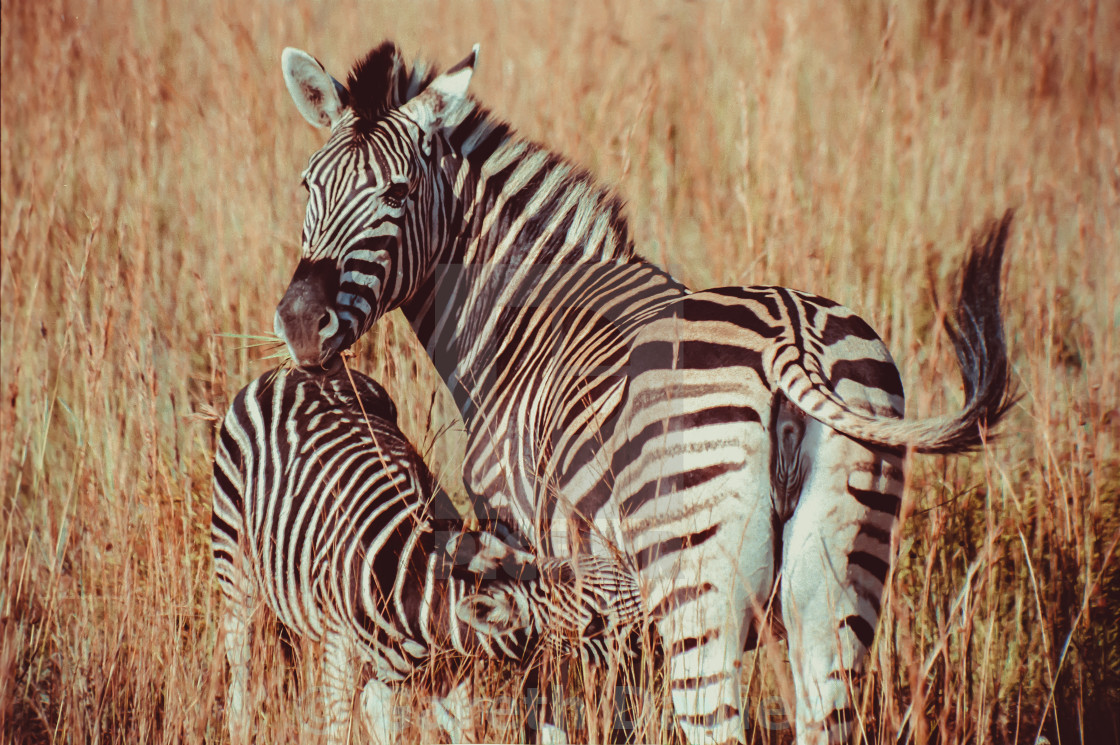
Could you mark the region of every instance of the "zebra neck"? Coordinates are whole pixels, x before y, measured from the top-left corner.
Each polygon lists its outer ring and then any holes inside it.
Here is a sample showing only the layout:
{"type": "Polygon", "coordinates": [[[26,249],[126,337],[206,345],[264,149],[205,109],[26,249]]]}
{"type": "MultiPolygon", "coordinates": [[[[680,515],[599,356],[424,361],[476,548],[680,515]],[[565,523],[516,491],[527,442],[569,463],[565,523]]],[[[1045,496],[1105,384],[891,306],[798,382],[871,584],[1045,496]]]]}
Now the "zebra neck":
{"type": "Polygon", "coordinates": [[[485,109],[472,102],[455,117],[457,123],[446,134],[447,151],[440,170],[443,181],[435,207],[447,219],[448,233],[435,249],[439,255],[426,281],[402,308],[466,417],[485,378],[484,370],[502,356],[527,311],[550,302],[542,291],[564,284],[569,286],[602,279],[603,271],[615,267],[622,272],[645,271],[667,277],[635,254],[620,197],[595,181],[589,173],[541,146],[517,136],[508,125],[491,117],[485,109]]]}
{"type": "MultiPolygon", "coordinates": [[[[443,266],[415,296],[422,301],[402,308],[455,400],[460,412],[469,424],[487,398],[507,387],[501,379],[520,379],[519,385],[546,385],[560,400],[584,383],[582,371],[595,378],[601,362],[622,355],[644,317],[643,309],[652,310],[686,292],[685,288],[657,266],[636,258],[626,261],[605,261],[574,264],[496,264],[443,266]],[[589,345],[594,347],[595,364],[575,364],[575,360],[587,358],[589,345]],[[551,364],[561,360],[570,360],[572,364],[551,364]]],[[[546,406],[546,397],[537,402],[546,406]]]]}

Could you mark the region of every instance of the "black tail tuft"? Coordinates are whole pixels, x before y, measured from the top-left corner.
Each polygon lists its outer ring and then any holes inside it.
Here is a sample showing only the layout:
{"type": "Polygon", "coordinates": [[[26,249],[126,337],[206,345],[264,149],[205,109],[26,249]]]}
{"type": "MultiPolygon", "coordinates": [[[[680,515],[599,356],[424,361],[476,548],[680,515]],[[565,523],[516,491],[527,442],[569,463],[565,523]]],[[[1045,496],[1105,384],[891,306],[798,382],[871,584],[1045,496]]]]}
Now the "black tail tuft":
{"type": "Polygon", "coordinates": [[[1009,209],[1000,219],[992,222],[974,238],[962,274],[960,294],[957,303],[955,328],[947,325],[947,330],[956,351],[966,393],[966,408],[963,416],[970,423],[955,437],[929,452],[952,453],[976,448],[985,440],[986,430],[995,426],[1018,400],[1012,385],[1000,307],[1001,289],[1001,266],[1014,212],[1009,209]]]}

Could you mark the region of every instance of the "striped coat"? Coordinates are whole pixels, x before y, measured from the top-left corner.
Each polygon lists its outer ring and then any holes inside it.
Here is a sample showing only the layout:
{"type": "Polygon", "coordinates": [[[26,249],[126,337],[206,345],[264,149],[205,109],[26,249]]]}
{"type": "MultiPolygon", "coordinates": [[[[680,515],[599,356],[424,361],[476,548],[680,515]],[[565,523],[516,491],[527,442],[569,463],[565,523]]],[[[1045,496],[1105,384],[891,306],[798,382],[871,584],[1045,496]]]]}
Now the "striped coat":
{"type": "Polygon", "coordinates": [[[639,566],[648,606],[664,648],[676,723],[689,742],[736,742],[744,739],[739,684],[740,652],[759,624],[776,612],[789,632],[799,743],[840,742],[850,733],[860,664],[874,638],[903,484],[905,451],[952,453],[976,447],[1012,404],[999,303],[1000,267],[1011,215],[979,234],[965,263],[954,338],[967,396],[960,412],[931,420],[905,419],[902,383],[890,354],[875,332],[852,311],[817,295],[779,287],[690,289],[636,253],[619,198],[557,154],[524,139],[467,95],[476,54],[420,85],[388,42],[359,62],[343,87],[306,53],[286,49],[282,60],[287,86],[304,117],[331,132],[302,175],[308,198],[299,266],[277,308],[276,328],[300,366],[328,365],[387,311],[400,307],[455,398],[470,434],[463,476],[480,515],[513,525],[539,551],[556,557],[623,552],[639,566]]]}
{"type": "MultiPolygon", "coordinates": [[[[225,641],[231,672],[229,697],[230,727],[235,739],[244,739],[249,724],[245,709],[250,648],[249,623],[255,605],[265,604],[290,631],[323,645],[328,729],[332,742],[344,739],[360,665],[367,670],[362,704],[377,739],[392,740],[396,723],[391,720],[390,685],[405,682],[436,654],[526,660],[546,632],[559,634],[556,641],[599,659],[608,653],[613,631],[636,619],[641,604],[633,577],[616,563],[598,559],[541,561],[484,531],[464,531],[454,505],[434,484],[424,464],[396,426],[396,408],[380,386],[363,375],[342,369],[324,376],[281,370],[265,374],[239,392],[223,422],[215,455],[212,536],[215,570],[226,600],[225,641]]],[[[460,739],[470,713],[453,709],[467,702],[468,691],[457,689],[436,703],[437,714],[454,739],[460,739]]]]}

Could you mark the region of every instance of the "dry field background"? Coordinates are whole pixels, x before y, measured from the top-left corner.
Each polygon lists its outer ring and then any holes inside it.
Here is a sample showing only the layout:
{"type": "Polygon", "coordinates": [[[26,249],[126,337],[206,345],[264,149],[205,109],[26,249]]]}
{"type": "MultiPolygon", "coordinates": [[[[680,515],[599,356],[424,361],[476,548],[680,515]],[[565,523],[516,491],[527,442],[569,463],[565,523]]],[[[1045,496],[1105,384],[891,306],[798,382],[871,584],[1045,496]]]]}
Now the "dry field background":
{"type": "MultiPolygon", "coordinates": [[[[354,59],[386,35],[446,67],[482,43],[474,91],[493,111],[619,186],[641,250],[696,286],[779,283],[819,292],[859,309],[885,337],[899,363],[916,416],[955,409],[962,392],[932,298],[945,297],[970,233],[1009,206],[1018,208],[1005,276],[1009,343],[1022,398],[999,440],[974,457],[916,459],[893,576],[868,674],[860,727],[871,742],[949,743],[1114,742],[1120,725],[1120,216],[1120,5],[1113,2],[741,2],[310,2],[2,0],[2,32],[2,398],[0,412],[0,740],[17,742],[223,742],[224,660],[215,657],[219,603],[207,553],[212,415],[268,364],[236,334],[265,333],[297,257],[303,206],[298,174],[323,137],[300,119],[283,87],[278,56],[287,44],[308,49],[340,78],[354,59]]],[[[402,426],[453,490],[462,428],[403,322],[394,315],[361,344],[360,366],[383,382],[400,405],[402,426]]],[[[290,671],[272,639],[261,644],[262,741],[300,739],[307,662],[290,671]]],[[[784,742],[782,649],[774,643],[746,661],[755,742],[784,742]]],[[[669,738],[653,706],[642,714],[649,739],[669,738]]],[[[519,730],[490,722],[489,737],[516,738],[519,730]]],[[[506,670],[488,674],[487,690],[499,695],[506,670]]]]}

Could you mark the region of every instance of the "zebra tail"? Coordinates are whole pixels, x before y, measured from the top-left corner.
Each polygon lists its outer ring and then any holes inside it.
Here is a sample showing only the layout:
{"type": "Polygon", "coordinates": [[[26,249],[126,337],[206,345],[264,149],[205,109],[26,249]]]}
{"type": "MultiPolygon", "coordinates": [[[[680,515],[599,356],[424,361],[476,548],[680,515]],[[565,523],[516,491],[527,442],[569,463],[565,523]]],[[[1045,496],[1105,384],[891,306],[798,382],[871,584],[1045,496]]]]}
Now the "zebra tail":
{"type": "Polygon", "coordinates": [[[955,327],[946,323],[946,329],[955,349],[965,390],[966,406],[957,417],[949,435],[930,447],[915,446],[919,452],[936,453],[954,453],[974,449],[983,443],[985,430],[994,427],[1019,399],[1012,386],[1003,323],[1000,310],[1002,261],[1014,212],[1011,208],[974,240],[964,267],[956,313],[955,327]]]}
{"type": "Polygon", "coordinates": [[[1000,305],[1001,291],[1001,266],[1014,211],[1008,210],[974,238],[963,268],[960,293],[956,304],[955,323],[946,327],[956,353],[965,391],[966,403],[956,415],[906,420],[877,416],[851,408],[829,387],[812,381],[808,372],[798,365],[793,366],[779,379],[779,387],[789,400],[808,415],[849,436],[873,445],[894,448],[911,448],[918,452],[947,454],[964,452],[980,446],[987,438],[987,430],[994,427],[1018,400],[1012,385],[1000,305]]]}

